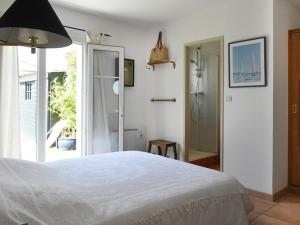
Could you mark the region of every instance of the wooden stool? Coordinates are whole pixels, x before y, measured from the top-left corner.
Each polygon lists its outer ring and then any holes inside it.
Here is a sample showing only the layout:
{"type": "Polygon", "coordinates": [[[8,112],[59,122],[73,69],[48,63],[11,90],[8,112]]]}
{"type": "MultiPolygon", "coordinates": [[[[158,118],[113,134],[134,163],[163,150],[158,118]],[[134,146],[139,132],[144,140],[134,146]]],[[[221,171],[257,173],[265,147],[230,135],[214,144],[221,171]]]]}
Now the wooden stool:
{"type": "Polygon", "coordinates": [[[164,156],[167,157],[168,149],[170,147],[172,147],[174,152],[174,156],[177,161],[178,158],[176,146],[176,142],[174,142],[163,140],[157,139],[159,140],[150,140],[149,142],[148,153],[151,153],[152,147],[153,146],[157,146],[159,155],[162,155],[162,147],[164,150],[164,156]]]}

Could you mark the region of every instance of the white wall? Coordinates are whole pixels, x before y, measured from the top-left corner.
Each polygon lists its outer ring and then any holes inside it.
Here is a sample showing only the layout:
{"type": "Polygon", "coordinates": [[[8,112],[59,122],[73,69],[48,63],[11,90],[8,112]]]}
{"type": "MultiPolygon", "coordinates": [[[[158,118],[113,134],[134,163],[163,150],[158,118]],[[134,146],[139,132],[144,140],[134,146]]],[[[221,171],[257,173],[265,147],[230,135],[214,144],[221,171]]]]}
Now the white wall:
{"type": "Polygon", "coordinates": [[[279,191],[288,186],[288,112],[288,30],[300,28],[300,10],[294,7],[286,0],[274,0],[274,169],[273,174],[274,178],[273,185],[274,193],[279,191]]]}
{"type": "Polygon", "coordinates": [[[149,71],[146,80],[149,88],[147,92],[148,132],[148,138],[164,138],[176,141],[180,144],[181,155],[183,155],[184,131],[184,44],[190,42],[218,36],[224,36],[225,44],[225,77],[224,90],[225,96],[230,95],[234,98],[232,102],[225,102],[224,111],[224,171],[238,178],[246,187],[268,193],[272,193],[273,123],[273,37],[273,0],[229,0],[220,5],[172,22],[151,31],[152,41],[148,46],[149,51],[154,44],[158,30],[165,31],[166,41],[170,51],[170,58],[177,61],[177,67],[174,71],[170,65],[162,65],[154,72],[149,71]],[[267,35],[267,52],[268,86],[261,88],[250,88],[228,89],[228,67],[227,46],[228,42],[267,35]],[[177,103],[152,103],[148,101],[152,96],[161,97],[177,97],[177,103]]]}

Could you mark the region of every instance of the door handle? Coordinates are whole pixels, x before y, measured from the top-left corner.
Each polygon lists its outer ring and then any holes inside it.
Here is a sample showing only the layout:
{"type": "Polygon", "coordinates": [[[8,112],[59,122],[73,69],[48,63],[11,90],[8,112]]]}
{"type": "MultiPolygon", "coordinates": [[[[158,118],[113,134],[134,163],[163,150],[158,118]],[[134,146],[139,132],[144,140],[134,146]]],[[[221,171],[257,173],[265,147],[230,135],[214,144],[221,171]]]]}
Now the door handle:
{"type": "Polygon", "coordinates": [[[293,114],[297,114],[297,112],[298,108],[296,107],[298,107],[297,104],[293,104],[292,107],[292,112],[293,114]]]}
{"type": "Polygon", "coordinates": [[[124,113],[117,109],[115,110],[114,111],[114,112],[120,114],[121,117],[124,117],[124,113]]]}

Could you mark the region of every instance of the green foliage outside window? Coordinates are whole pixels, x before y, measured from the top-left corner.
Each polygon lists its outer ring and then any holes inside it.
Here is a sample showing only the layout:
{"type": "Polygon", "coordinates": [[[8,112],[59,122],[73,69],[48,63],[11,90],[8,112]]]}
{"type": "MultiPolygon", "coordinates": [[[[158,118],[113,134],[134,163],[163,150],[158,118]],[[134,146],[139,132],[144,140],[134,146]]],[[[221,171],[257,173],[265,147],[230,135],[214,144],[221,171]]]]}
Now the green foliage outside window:
{"type": "Polygon", "coordinates": [[[68,126],[62,131],[62,137],[69,138],[76,138],[76,94],[77,96],[76,87],[76,69],[77,65],[76,50],[72,50],[66,57],[67,63],[67,69],[65,78],[61,82],[57,76],[52,82],[49,96],[49,105],[50,111],[58,116],[60,120],[64,120],[68,121],[68,126]]]}

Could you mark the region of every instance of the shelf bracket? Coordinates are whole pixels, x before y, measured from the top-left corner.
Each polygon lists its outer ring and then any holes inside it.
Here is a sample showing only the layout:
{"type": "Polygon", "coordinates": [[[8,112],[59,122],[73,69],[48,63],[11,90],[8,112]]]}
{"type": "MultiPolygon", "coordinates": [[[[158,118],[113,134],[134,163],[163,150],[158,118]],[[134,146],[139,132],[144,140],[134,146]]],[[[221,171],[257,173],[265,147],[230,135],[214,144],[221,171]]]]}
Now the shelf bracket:
{"type": "Polygon", "coordinates": [[[153,64],[148,63],[147,65],[153,68],[145,67],[148,69],[153,69],[151,70],[155,71],[156,65],[170,63],[173,65],[173,69],[176,69],[176,62],[174,61],[170,61],[161,63],[153,64]]]}

